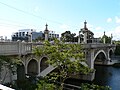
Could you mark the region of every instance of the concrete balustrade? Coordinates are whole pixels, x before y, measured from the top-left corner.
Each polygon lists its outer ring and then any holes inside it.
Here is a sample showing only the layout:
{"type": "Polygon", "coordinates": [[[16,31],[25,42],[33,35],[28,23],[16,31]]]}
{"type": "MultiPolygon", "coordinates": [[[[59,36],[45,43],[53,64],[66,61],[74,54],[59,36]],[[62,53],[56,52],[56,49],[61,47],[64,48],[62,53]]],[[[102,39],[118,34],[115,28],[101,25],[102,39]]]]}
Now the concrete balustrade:
{"type": "MultiPolygon", "coordinates": [[[[43,46],[43,44],[37,43],[31,43],[23,42],[17,41],[19,42],[0,42],[0,55],[19,55],[23,54],[24,55],[25,54],[32,53],[32,47],[35,46],[43,46]]],[[[96,44],[92,43],[93,44],[80,44],[82,45],[84,49],[97,48],[101,48],[105,47],[103,48],[108,47],[115,47],[115,45],[111,44],[113,45],[109,44],[104,44],[100,43],[96,44]]]]}
{"type": "Polygon", "coordinates": [[[0,42],[0,55],[17,55],[31,53],[32,51],[32,44],[31,43],[21,42],[0,42]]]}
{"type": "Polygon", "coordinates": [[[88,49],[93,48],[103,48],[108,47],[106,48],[111,47],[116,47],[116,45],[112,44],[113,45],[109,44],[97,43],[99,44],[90,43],[92,44],[80,44],[84,47],[83,48],[87,49],[90,48],[88,49]]]}

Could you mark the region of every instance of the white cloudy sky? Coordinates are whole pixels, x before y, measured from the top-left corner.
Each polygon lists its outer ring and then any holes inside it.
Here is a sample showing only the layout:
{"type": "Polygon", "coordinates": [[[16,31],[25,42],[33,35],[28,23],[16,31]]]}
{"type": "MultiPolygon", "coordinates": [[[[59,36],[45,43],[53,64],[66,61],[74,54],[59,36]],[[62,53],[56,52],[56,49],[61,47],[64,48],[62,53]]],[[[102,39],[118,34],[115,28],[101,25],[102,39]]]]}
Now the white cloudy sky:
{"type": "Polygon", "coordinates": [[[13,32],[17,32],[20,29],[31,29],[29,28],[35,29],[38,31],[42,31],[46,28],[45,27],[46,22],[49,26],[48,25],[49,30],[52,30],[60,34],[66,31],[66,30],[70,30],[73,33],[78,33],[81,27],[82,28],[83,28],[83,24],[85,20],[88,22],[87,27],[93,32],[94,32],[95,37],[101,37],[103,34],[105,30],[106,34],[106,35],[111,36],[109,35],[113,34],[113,39],[118,40],[120,40],[120,0],[68,0],[70,1],[66,0],[0,0],[0,12],[1,10],[0,17],[0,36],[6,36],[10,39],[13,32]]]}

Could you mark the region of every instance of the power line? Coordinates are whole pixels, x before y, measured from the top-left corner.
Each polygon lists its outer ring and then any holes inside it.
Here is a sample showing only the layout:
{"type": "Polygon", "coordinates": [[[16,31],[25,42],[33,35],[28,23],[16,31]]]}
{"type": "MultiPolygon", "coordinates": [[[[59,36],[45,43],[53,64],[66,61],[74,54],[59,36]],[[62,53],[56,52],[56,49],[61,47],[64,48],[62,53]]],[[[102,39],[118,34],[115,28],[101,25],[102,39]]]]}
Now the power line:
{"type": "Polygon", "coordinates": [[[14,26],[19,27],[26,27],[24,26],[15,24],[3,23],[0,22],[1,27],[2,25],[5,26],[11,26],[9,27],[13,26],[16,27],[14,26]]]}
{"type": "MultiPolygon", "coordinates": [[[[55,23],[60,25],[64,25],[64,24],[60,22],[47,19],[42,17],[29,12],[27,12],[23,10],[16,8],[10,5],[6,4],[2,2],[0,2],[0,4],[4,5],[10,8],[15,10],[26,14],[29,15],[33,16],[42,20],[46,21],[46,20],[50,22],[55,23]]],[[[77,26],[69,25],[67,26],[74,27],[79,27],[77,26]]]]}
{"type": "MultiPolygon", "coordinates": [[[[30,15],[39,19],[46,21],[46,20],[53,23],[61,25],[65,25],[63,23],[51,20],[47,19],[42,17],[29,12],[27,12],[23,10],[16,8],[10,5],[6,4],[2,2],[0,2],[0,4],[4,5],[10,8],[20,12],[25,13],[25,14],[30,15]]],[[[67,23],[67,26],[75,28],[78,28],[78,26],[68,25],[67,23]]],[[[20,25],[20,27],[21,27],[21,26],[20,25]]]]}
{"type": "Polygon", "coordinates": [[[16,8],[10,5],[6,4],[2,2],[0,2],[0,4],[4,5],[17,11],[30,15],[40,19],[49,21],[53,23],[62,24],[62,23],[55,21],[43,18],[44,17],[38,16],[29,12],[24,11],[16,8]]]}
{"type": "MultiPolygon", "coordinates": [[[[0,18],[0,20],[6,21],[11,23],[12,22],[16,24],[16,23],[21,24],[23,24],[23,26],[27,25],[28,26],[37,26],[35,25],[34,25],[23,23],[11,20],[4,19],[0,18]]],[[[20,24],[20,26],[21,26],[21,25],[20,24]]]]}

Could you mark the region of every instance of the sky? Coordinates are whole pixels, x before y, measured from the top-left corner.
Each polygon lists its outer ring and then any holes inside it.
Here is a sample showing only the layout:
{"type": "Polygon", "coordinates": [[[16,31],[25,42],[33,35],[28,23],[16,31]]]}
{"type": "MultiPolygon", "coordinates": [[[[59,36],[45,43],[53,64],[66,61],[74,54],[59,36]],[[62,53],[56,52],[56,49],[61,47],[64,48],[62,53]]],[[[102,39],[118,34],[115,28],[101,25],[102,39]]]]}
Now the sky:
{"type": "Polygon", "coordinates": [[[88,29],[92,31],[94,34],[94,36],[95,38],[102,37],[105,30],[106,35],[109,36],[113,35],[113,39],[116,40],[120,40],[120,0],[0,0],[0,36],[3,36],[3,39],[6,35],[9,39],[11,39],[11,35],[21,29],[36,29],[37,32],[46,30],[45,29],[45,25],[46,23],[48,24],[48,28],[50,31],[54,31],[59,34],[60,34],[66,31],[71,31],[71,33],[75,33],[78,35],[79,30],[84,27],[84,22],[86,19],[88,29]]]}

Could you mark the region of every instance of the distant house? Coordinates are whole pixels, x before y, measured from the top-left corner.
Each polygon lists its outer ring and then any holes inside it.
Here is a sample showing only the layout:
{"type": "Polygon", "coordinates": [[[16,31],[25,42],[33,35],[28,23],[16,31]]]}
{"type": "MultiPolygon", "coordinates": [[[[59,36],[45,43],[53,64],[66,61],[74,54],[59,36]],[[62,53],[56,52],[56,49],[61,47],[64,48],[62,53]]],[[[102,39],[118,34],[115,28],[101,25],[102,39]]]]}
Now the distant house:
{"type": "MultiPolygon", "coordinates": [[[[12,41],[16,41],[21,40],[19,41],[31,42],[32,40],[41,39],[39,38],[44,39],[45,39],[44,31],[36,32],[36,30],[34,29],[23,29],[19,30],[19,31],[14,33],[11,37],[12,37],[12,41]]],[[[49,29],[48,37],[50,42],[53,38],[59,38],[59,34],[56,34],[55,31],[50,31],[49,29]]],[[[47,26],[48,26],[48,25],[47,24],[47,26]]]]}

